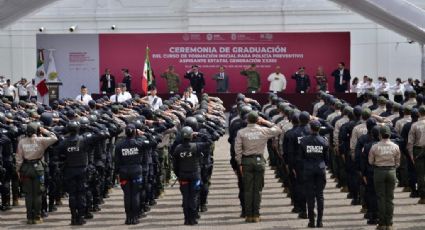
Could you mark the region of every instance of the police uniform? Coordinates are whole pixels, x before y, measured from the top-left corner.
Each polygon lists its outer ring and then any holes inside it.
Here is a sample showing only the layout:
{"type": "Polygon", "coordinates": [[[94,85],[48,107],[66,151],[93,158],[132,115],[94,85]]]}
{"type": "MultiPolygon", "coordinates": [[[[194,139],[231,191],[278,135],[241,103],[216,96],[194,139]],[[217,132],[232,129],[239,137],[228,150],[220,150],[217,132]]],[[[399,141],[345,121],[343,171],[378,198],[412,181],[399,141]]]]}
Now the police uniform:
{"type": "Polygon", "coordinates": [[[192,72],[187,72],[184,76],[184,78],[189,79],[191,87],[193,88],[193,92],[194,91],[198,94],[200,94],[205,85],[205,80],[203,74],[204,73],[196,72],[198,73],[192,72]]]}
{"type": "Polygon", "coordinates": [[[365,195],[364,197],[367,210],[365,217],[368,219],[367,224],[372,224],[374,225],[378,223],[378,209],[377,198],[374,181],[374,166],[370,164],[368,160],[370,151],[373,145],[379,142],[379,126],[376,126],[376,122],[375,125],[371,130],[368,130],[367,139],[365,142],[360,154],[360,171],[362,176],[363,182],[365,185],[365,195]]]}
{"type": "Polygon", "coordinates": [[[324,203],[323,191],[326,183],[326,166],[325,162],[329,148],[328,140],[317,133],[321,127],[320,122],[316,121],[310,122],[311,129],[316,131],[311,134],[302,138],[300,141],[300,147],[302,159],[303,159],[304,181],[308,209],[309,227],[315,227],[314,218],[314,209],[315,203],[317,200],[317,227],[322,227],[322,222],[324,203]]]}
{"type": "Polygon", "coordinates": [[[191,128],[186,126],[182,128],[182,135],[185,140],[182,144],[178,144],[172,154],[173,158],[174,171],[179,180],[183,201],[183,208],[185,220],[184,225],[193,225],[197,224],[198,210],[198,200],[201,183],[201,174],[200,161],[202,149],[210,147],[211,142],[205,135],[199,134],[197,135],[204,138],[204,142],[191,142],[193,131],[191,128]]]}
{"type": "Polygon", "coordinates": [[[135,135],[136,130],[134,126],[128,125],[130,126],[125,129],[135,133],[117,143],[115,150],[115,169],[120,179],[120,183],[124,193],[124,203],[126,215],[126,224],[138,224],[138,216],[140,208],[140,190],[142,183],[142,162],[144,158],[143,154],[145,154],[144,148],[148,147],[151,143],[146,139],[140,138],[136,138],[135,135]]]}
{"type": "Polygon", "coordinates": [[[84,136],[79,135],[79,123],[72,121],[66,126],[70,134],[61,141],[56,148],[60,155],[61,162],[64,162],[63,170],[65,190],[69,195],[69,205],[71,212],[71,225],[80,225],[85,224],[84,218],[86,215],[87,175],[86,175],[88,163],[88,147],[96,141],[93,136],[84,136]]]}
{"type": "Polygon", "coordinates": [[[385,134],[388,138],[383,138],[370,149],[368,159],[370,164],[374,166],[374,177],[375,189],[377,194],[378,200],[379,229],[385,229],[392,226],[393,213],[394,207],[393,203],[396,180],[396,169],[400,163],[400,151],[399,146],[394,143],[389,139],[391,132],[389,128],[383,125],[380,129],[380,134],[382,138],[385,134]]]}
{"type": "Polygon", "coordinates": [[[27,211],[27,216],[28,224],[42,223],[41,214],[41,194],[44,189],[44,168],[45,166],[42,160],[45,150],[51,145],[57,141],[56,135],[50,132],[46,132],[47,137],[41,137],[35,136],[38,131],[38,125],[33,123],[28,125],[27,132],[27,136],[20,140],[18,144],[16,156],[16,169],[21,175],[23,189],[26,194],[25,200],[27,211]]]}
{"type": "Polygon", "coordinates": [[[242,175],[237,164],[236,159],[235,142],[238,131],[246,127],[247,123],[245,119],[244,118],[248,112],[249,113],[252,109],[248,106],[246,106],[242,108],[241,109],[246,112],[241,112],[239,116],[235,117],[230,123],[229,128],[229,134],[228,141],[230,145],[230,164],[233,170],[237,176],[238,182],[238,186],[239,190],[238,197],[240,201],[241,209],[241,217],[244,218],[246,217],[245,211],[244,198],[244,191],[243,186],[242,175]]]}
{"type": "MultiPolygon", "coordinates": [[[[261,200],[261,192],[264,185],[264,179],[265,161],[263,154],[268,139],[277,136],[281,133],[281,129],[275,125],[271,127],[262,127],[252,122],[258,114],[255,112],[250,112],[248,115],[248,121],[251,121],[246,128],[240,129],[236,137],[235,143],[236,161],[238,165],[242,166],[242,177],[245,195],[244,202],[245,200],[245,206],[246,222],[259,222],[260,213],[259,212],[261,200]]],[[[271,126],[271,123],[267,124],[271,126]]]]}
{"type": "Polygon", "coordinates": [[[306,74],[302,75],[295,73],[297,74],[292,75],[292,77],[290,77],[296,81],[296,87],[295,91],[298,93],[301,93],[302,90],[305,94],[310,87],[310,79],[308,75],[306,74]]]}
{"type": "Polygon", "coordinates": [[[408,139],[407,148],[411,159],[413,159],[415,165],[417,176],[418,190],[420,198],[420,203],[425,205],[425,106],[421,106],[419,109],[420,117],[417,122],[413,123],[410,130],[408,135],[408,139]]]}

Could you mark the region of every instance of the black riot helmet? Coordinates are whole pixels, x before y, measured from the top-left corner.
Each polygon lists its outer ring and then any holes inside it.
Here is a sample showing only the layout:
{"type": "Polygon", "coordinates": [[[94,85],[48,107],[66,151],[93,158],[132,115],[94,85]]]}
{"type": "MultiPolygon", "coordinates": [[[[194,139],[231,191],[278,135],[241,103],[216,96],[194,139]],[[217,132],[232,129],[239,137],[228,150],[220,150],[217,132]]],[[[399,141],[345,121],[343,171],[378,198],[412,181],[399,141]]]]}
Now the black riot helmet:
{"type": "Polygon", "coordinates": [[[70,121],[67,125],[66,127],[68,132],[72,135],[77,135],[79,133],[80,127],[80,123],[76,121],[70,121]]]}
{"type": "Polygon", "coordinates": [[[193,133],[193,129],[191,127],[187,126],[186,126],[182,128],[181,133],[182,136],[184,140],[191,140],[192,138],[193,133]]]}
{"type": "Polygon", "coordinates": [[[79,121],[79,125],[80,124],[82,128],[85,128],[89,126],[90,122],[90,120],[86,117],[80,117],[79,121]]]}
{"type": "Polygon", "coordinates": [[[198,120],[194,117],[187,117],[185,120],[184,125],[187,126],[191,127],[193,130],[197,130],[198,128],[198,120]]]}
{"type": "Polygon", "coordinates": [[[194,115],[194,116],[198,122],[199,123],[204,123],[205,121],[205,117],[201,114],[198,114],[194,115]]]}

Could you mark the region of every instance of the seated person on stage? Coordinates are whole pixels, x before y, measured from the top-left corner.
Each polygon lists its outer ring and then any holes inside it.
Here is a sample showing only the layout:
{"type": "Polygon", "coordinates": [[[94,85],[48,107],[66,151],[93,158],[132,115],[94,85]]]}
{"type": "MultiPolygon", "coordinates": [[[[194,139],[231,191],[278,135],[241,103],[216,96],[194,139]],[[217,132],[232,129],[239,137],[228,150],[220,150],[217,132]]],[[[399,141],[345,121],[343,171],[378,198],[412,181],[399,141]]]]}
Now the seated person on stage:
{"type": "Polygon", "coordinates": [[[88,102],[91,100],[93,100],[91,96],[88,94],[88,90],[86,86],[84,85],[82,85],[80,90],[81,94],[76,97],[75,100],[76,100],[81,103],[85,105],[88,105],[88,102]]]}
{"type": "Polygon", "coordinates": [[[150,105],[154,111],[158,109],[159,109],[159,107],[163,105],[162,100],[161,98],[157,96],[157,90],[155,86],[151,85],[149,88],[150,95],[146,97],[150,105]]]}
{"type": "Polygon", "coordinates": [[[121,83],[122,93],[126,101],[127,100],[132,98],[132,96],[127,90],[126,84],[121,83]]]}
{"type": "Polygon", "coordinates": [[[110,97],[110,101],[114,103],[120,103],[126,101],[126,97],[122,94],[122,89],[120,84],[119,86],[115,88],[115,94],[110,97]]]}

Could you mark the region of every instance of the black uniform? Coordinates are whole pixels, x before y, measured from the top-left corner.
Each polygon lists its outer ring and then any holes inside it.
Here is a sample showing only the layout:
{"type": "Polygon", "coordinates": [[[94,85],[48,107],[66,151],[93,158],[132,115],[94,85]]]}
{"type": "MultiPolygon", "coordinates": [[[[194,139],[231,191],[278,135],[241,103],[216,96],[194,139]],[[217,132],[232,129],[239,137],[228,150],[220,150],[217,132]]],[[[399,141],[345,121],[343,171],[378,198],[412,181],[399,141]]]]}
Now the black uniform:
{"type": "Polygon", "coordinates": [[[245,208],[244,201],[244,192],[242,180],[242,175],[237,164],[235,157],[236,156],[235,149],[235,141],[237,134],[237,132],[241,129],[246,127],[248,123],[240,118],[236,118],[231,124],[230,122],[229,131],[229,136],[228,141],[230,144],[230,153],[231,157],[230,162],[232,168],[237,174],[239,192],[238,197],[240,201],[240,204],[242,208],[242,217],[245,217],[244,206],[245,208]]]}
{"type": "Polygon", "coordinates": [[[304,218],[306,217],[306,201],[303,176],[304,171],[303,169],[304,167],[303,160],[300,149],[300,142],[301,138],[310,134],[310,129],[308,125],[300,125],[295,128],[293,135],[289,136],[291,138],[287,144],[294,146],[294,152],[288,152],[288,154],[293,156],[288,156],[293,162],[293,171],[295,171],[294,200],[294,204],[296,211],[300,213],[299,217],[304,218]]]}
{"type": "Polygon", "coordinates": [[[72,135],[65,138],[57,147],[57,152],[61,153],[60,157],[64,165],[64,186],[69,195],[69,206],[71,210],[72,220],[71,224],[84,224],[84,217],[86,209],[86,203],[87,179],[86,175],[88,163],[88,147],[95,141],[94,136],[90,135],[81,136],[79,135],[72,135]]]}
{"type": "Polygon", "coordinates": [[[177,145],[173,154],[173,161],[174,171],[179,180],[180,186],[180,190],[182,194],[183,198],[183,208],[185,219],[185,224],[196,224],[196,219],[198,216],[198,199],[199,193],[201,186],[201,173],[200,160],[203,149],[208,148],[211,144],[211,142],[206,135],[198,134],[198,137],[202,137],[204,142],[197,142],[195,143],[187,141],[181,144],[177,145]]]}
{"type": "Polygon", "coordinates": [[[120,183],[124,193],[124,202],[126,215],[127,217],[126,224],[136,221],[140,210],[140,192],[143,178],[142,175],[142,165],[146,152],[143,150],[151,144],[147,139],[137,138],[126,138],[117,143],[115,150],[115,169],[120,178],[120,183]]]}
{"type": "Polygon", "coordinates": [[[303,171],[304,185],[305,187],[309,221],[314,224],[314,211],[315,201],[317,201],[317,221],[318,225],[321,224],[323,214],[324,204],[323,190],[324,190],[326,182],[326,166],[325,162],[327,155],[329,147],[328,141],[323,137],[317,134],[313,134],[306,136],[301,139],[300,144],[301,156],[303,160],[303,171]]]}
{"type": "MultiPolygon", "coordinates": [[[[0,184],[1,182],[0,188],[2,204],[1,206],[1,210],[7,210],[11,208],[10,202],[11,196],[10,198],[11,181],[13,184],[13,179],[15,172],[16,174],[15,166],[13,158],[12,140],[8,136],[4,134],[0,134],[0,141],[2,160],[2,164],[0,167],[5,168],[2,178],[0,178],[0,184]]],[[[2,131],[7,132],[9,131],[3,129],[2,131]]]]}
{"type": "Polygon", "coordinates": [[[201,92],[205,85],[205,81],[204,78],[203,73],[198,72],[197,74],[193,72],[189,72],[185,74],[184,77],[185,78],[190,80],[190,84],[193,89],[197,94],[201,93],[201,92]]]}
{"type": "Polygon", "coordinates": [[[302,76],[299,74],[294,74],[293,76],[292,74],[292,79],[295,79],[296,81],[296,92],[299,93],[302,91],[306,92],[307,89],[310,88],[310,80],[308,75],[306,74],[303,76],[302,76]]]}

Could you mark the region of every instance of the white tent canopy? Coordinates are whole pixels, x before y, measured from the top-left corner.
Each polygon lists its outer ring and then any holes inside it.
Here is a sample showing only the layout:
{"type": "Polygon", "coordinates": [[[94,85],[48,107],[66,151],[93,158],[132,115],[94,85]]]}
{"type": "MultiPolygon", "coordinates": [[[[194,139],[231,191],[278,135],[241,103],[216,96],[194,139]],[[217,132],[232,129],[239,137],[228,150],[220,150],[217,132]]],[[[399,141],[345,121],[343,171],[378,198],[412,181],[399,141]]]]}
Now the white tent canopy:
{"type": "Polygon", "coordinates": [[[27,15],[47,5],[58,0],[0,0],[0,29],[5,27],[9,25],[27,15]]]}
{"type": "Polygon", "coordinates": [[[419,43],[422,53],[421,72],[422,79],[425,80],[425,50],[424,46],[425,42],[425,9],[420,8],[408,1],[402,0],[355,0],[357,1],[349,0],[330,0],[347,8],[379,24],[404,36],[408,39],[419,43]]]}

